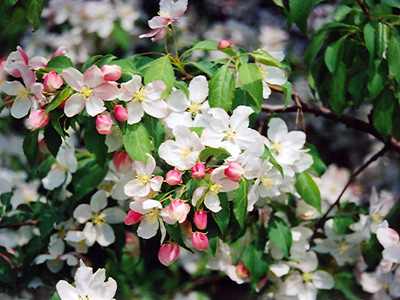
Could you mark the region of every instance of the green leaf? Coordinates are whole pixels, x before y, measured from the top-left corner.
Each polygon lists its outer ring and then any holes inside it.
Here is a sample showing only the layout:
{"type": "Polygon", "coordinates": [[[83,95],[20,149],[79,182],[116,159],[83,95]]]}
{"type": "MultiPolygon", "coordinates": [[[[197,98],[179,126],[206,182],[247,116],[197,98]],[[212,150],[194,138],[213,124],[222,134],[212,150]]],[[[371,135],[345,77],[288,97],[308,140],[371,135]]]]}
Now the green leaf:
{"type": "Polygon", "coordinates": [[[219,42],[218,41],[210,40],[204,40],[206,41],[201,41],[195,44],[192,50],[201,50],[216,51],[220,51],[225,53],[231,56],[235,56],[237,54],[229,47],[227,48],[222,50],[218,49],[219,42]]]}
{"type": "Polygon", "coordinates": [[[369,23],[364,26],[364,31],[363,29],[364,34],[364,38],[369,54],[369,60],[372,61],[374,57],[375,53],[375,34],[376,30],[373,24],[369,23]]]}
{"type": "Polygon", "coordinates": [[[215,156],[213,157],[218,157],[218,159],[222,160],[230,156],[229,152],[226,150],[222,148],[212,148],[208,147],[206,148],[200,152],[199,156],[199,160],[204,162],[205,161],[209,159],[210,157],[215,156]]]}
{"type": "Polygon", "coordinates": [[[40,24],[40,17],[46,0],[20,0],[22,3],[22,5],[26,15],[25,15],[30,24],[33,26],[35,32],[39,28],[40,24]]]}
{"type": "Polygon", "coordinates": [[[369,91],[371,100],[372,100],[376,99],[383,90],[385,86],[387,80],[388,72],[386,64],[385,64],[380,60],[378,59],[373,62],[368,71],[369,79],[367,86],[368,90],[369,91]]]}
{"type": "Polygon", "coordinates": [[[47,107],[45,112],[49,112],[55,109],[66,99],[74,92],[72,88],[69,87],[65,87],[52,101],[47,107]]]}
{"type": "Polygon", "coordinates": [[[62,73],[63,70],[68,68],[71,67],[75,68],[74,64],[73,63],[69,57],[65,56],[57,56],[55,57],[49,61],[46,68],[49,69],[51,69],[58,73],[62,73]]]}
{"type": "Polygon", "coordinates": [[[121,80],[125,82],[125,81],[129,81],[133,76],[134,75],[136,75],[141,74],[137,70],[132,62],[126,59],[118,59],[120,60],[115,60],[111,62],[111,64],[118,65],[121,67],[121,80]]]}
{"type": "Polygon", "coordinates": [[[339,235],[343,235],[347,234],[351,232],[349,228],[350,224],[354,224],[354,220],[350,217],[344,216],[339,216],[334,218],[333,229],[334,232],[339,235]]]}
{"type": "Polygon", "coordinates": [[[2,256],[0,256],[0,283],[2,283],[0,286],[2,286],[5,284],[15,288],[17,276],[10,263],[2,256]]]}
{"type": "Polygon", "coordinates": [[[248,64],[242,64],[239,70],[239,78],[245,90],[253,97],[254,101],[257,105],[257,110],[254,111],[260,111],[263,100],[263,98],[262,75],[258,66],[252,62],[248,64]]]}
{"type": "Polygon", "coordinates": [[[136,123],[138,124],[128,125],[127,129],[123,137],[123,142],[124,146],[130,157],[134,161],[141,161],[146,163],[148,158],[147,153],[152,154],[152,148],[149,135],[147,130],[145,126],[141,123],[136,123]]]}
{"type": "Polygon", "coordinates": [[[60,296],[58,295],[57,291],[55,291],[51,298],[48,300],[61,300],[60,296]]]}
{"type": "Polygon", "coordinates": [[[356,282],[354,280],[354,275],[351,273],[347,271],[343,271],[339,273],[336,273],[334,278],[335,282],[334,289],[339,291],[343,293],[345,295],[346,299],[353,300],[360,300],[360,298],[355,294],[355,290],[357,286],[356,282]]]}
{"type": "Polygon", "coordinates": [[[251,285],[254,289],[261,280],[265,278],[268,272],[269,268],[269,264],[268,259],[266,255],[261,247],[257,247],[253,244],[249,244],[245,249],[243,253],[242,259],[245,266],[250,272],[251,276],[251,285]]]}
{"type": "Polygon", "coordinates": [[[376,33],[376,52],[378,56],[378,57],[382,58],[387,48],[388,44],[389,33],[389,29],[387,25],[383,23],[378,23],[376,33]]]}
{"type": "Polygon", "coordinates": [[[163,122],[156,118],[149,116],[147,116],[144,121],[143,123],[148,132],[150,137],[153,141],[154,149],[158,149],[160,145],[164,142],[165,138],[165,128],[163,122]]]}
{"type": "Polygon", "coordinates": [[[326,166],[325,164],[321,159],[318,154],[317,150],[313,144],[307,143],[307,149],[309,149],[309,152],[306,152],[311,155],[313,159],[313,163],[311,167],[316,173],[320,178],[324,172],[326,171],[326,166]]]}
{"type": "Polygon", "coordinates": [[[228,227],[230,215],[230,211],[228,198],[226,193],[219,193],[218,195],[222,209],[217,213],[214,214],[217,223],[219,228],[221,232],[223,235],[228,227]]]}
{"type": "Polygon", "coordinates": [[[307,48],[303,56],[303,60],[309,67],[314,60],[321,48],[325,40],[325,39],[327,32],[321,32],[317,33],[317,32],[313,34],[312,39],[307,48]]]}
{"type": "Polygon", "coordinates": [[[400,8],[400,1],[398,0],[382,0],[382,2],[389,6],[393,7],[400,8]]]}
{"type": "Polygon", "coordinates": [[[339,22],[340,21],[342,21],[352,10],[353,12],[353,8],[350,7],[345,5],[339,5],[335,10],[333,15],[335,20],[339,22]]]}
{"type": "Polygon", "coordinates": [[[100,183],[101,183],[108,172],[109,171],[108,164],[105,164],[104,168],[100,167],[95,160],[91,159],[86,159],[79,162],[78,166],[78,170],[73,175],[72,182],[73,190],[73,197],[75,201],[78,201],[95,190],[100,183]]]}
{"type": "Polygon", "coordinates": [[[103,55],[97,55],[93,56],[87,59],[83,64],[81,70],[83,73],[91,66],[97,61],[103,57],[103,55]]]}
{"type": "Polygon", "coordinates": [[[333,74],[335,74],[343,55],[345,38],[343,37],[328,46],[325,52],[325,57],[324,55],[326,65],[329,71],[333,74]]]}
{"type": "Polygon", "coordinates": [[[60,147],[62,143],[62,139],[59,134],[53,126],[47,126],[44,132],[44,139],[47,147],[51,154],[55,157],[56,157],[60,147]]]}
{"type": "Polygon", "coordinates": [[[322,214],[321,207],[321,197],[319,189],[317,185],[311,177],[310,175],[305,172],[301,172],[303,173],[296,174],[296,179],[295,186],[296,190],[300,195],[304,201],[310,205],[315,208],[322,214]]]}
{"type": "Polygon", "coordinates": [[[214,74],[217,69],[212,62],[206,61],[201,61],[197,62],[190,62],[189,65],[191,65],[198,69],[210,77],[214,74]]]}
{"type": "Polygon", "coordinates": [[[286,258],[290,258],[290,250],[292,243],[292,235],[290,229],[283,220],[278,217],[274,216],[269,219],[268,225],[268,229],[267,227],[269,239],[281,250],[286,258]]]}
{"type": "Polygon", "coordinates": [[[284,93],[285,97],[285,101],[284,110],[286,109],[290,102],[292,98],[292,84],[288,81],[286,81],[281,87],[284,93]]]}
{"type": "Polygon", "coordinates": [[[17,2],[17,0],[4,0],[1,2],[0,9],[0,16],[2,16],[0,19],[0,32],[3,32],[4,28],[8,25],[15,9],[14,7],[17,2]]]}
{"type": "Polygon", "coordinates": [[[289,15],[289,19],[290,21],[295,23],[302,32],[307,35],[308,31],[307,20],[311,11],[313,7],[313,6],[322,1],[323,0],[289,0],[289,6],[290,10],[289,15]]]}
{"type": "Polygon", "coordinates": [[[400,41],[393,35],[389,41],[386,55],[389,69],[391,71],[395,78],[398,83],[400,83],[400,41]]]}
{"type": "Polygon", "coordinates": [[[94,63],[100,68],[105,65],[108,64],[112,64],[112,63],[117,57],[111,54],[106,54],[101,58],[94,63]]]}
{"type": "Polygon", "coordinates": [[[150,66],[154,59],[146,56],[135,56],[133,60],[131,62],[135,70],[141,73],[144,73],[150,66]]]}
{"type": "Polygon", "coordinates": [[[346,100],[345,98],[346,94],[346,65],[342,62],[340,62],[337,69],[330,82],[329,104],[335,113],[340,116],[345,106],[346,100]]]}
{"type": "Polygon", "coordinates": [[[154,81],[159,80],[164,82],[166,86],[166,90],[163,93],[161,97],[166,98],[172,89],[175,81],[174,72],[170,60],[168,56],[164,56],[152,62],[150,66],[147,70],[144,76],[144,81],[146,85],[154,81]]]}
{"type": "Polygon", "coordinates": [[[38,225],[40,232],[40,236],[44,241],[50,233],[51,233],[54,228],[54,226],[58,219],[57,215],[49,208],[43,211],[44,210],[42,210],[38,217],[38,225]]]}
{"type": "Polygon", "coordinates": [[[84,138],[84,143],[87,150],[92,154],[99,166],[103,168],[106,161],[107,157],[108,148],[105,143],[106,136],[99,134],[96,128],[94,118],[91,118],[86,122],[84,138]]]}
{"type": "Polygon", "coordinates": [[[349,83],[348,90],[352,97],[352,100],[356,108],[360,107],[361,104],[363,104],[367,87],[367,82],[366,77],[367,79],[367,73],[365,72],[361,72],[356,75],[352,77],[349,83]]]}
{"type": "Polygon", "coordinates": [[[27,133],[24,139],[23,144],[23,151],[26,157],[31,168],[35,167],[37,163],[38,156],[39,150],[39,145],[38,138],[39,130],[36,130],[32,132],[31,131],[27,133]]]}
{"type": "Polygon", "coordinates": [[[392,118],[394,106],[396,100],[393,93],[389,89],[385,89],[382,94],[378,97],[374,103],[374,109],[373,107],[372,117],[373,123],[378,132],[381,134],[384,139],[388,136],[392,129],[392,118]]]}
{"type": "Polygon", "coordinates": [[[256,61],[260,63],[268,66],[272,66],[276,67],[283,68],[282,64],[275,58],[266,51],[267,50],[261,49],[259,49],[255,51],[251,53],[251,54],[256,61]]]}
{"type": "Polygon", "coordinates": [[[209,218],[210,221],[208,222],[207,227],[207,239],[208,237],[209,244],[208,248],[206,250],[208,253],[214,257],[216,256],[216,252],[218,247],[218,241],[219,231],[218,227],[212,218],[211,219],[209,218]]]}
{"type": "Polygon", "coordinates": [[[233,207],[233,213],[241,228],[244,228],[245,222],[246,216],[247,218],[247,214],[248,198],[247,200],[248,193],[249,183],[247,179],[243,178],[239,181],[239,188],[233,191],[233,201],[232,199],[233,207]]]}
{"type": "Polygon", "coordinates": [[[131,43],[130,36],[128,32],[124,30],[118,22],[114,22],[114,25],[113,30],[111,34],[112,38],[116,41],[117,45],[122,48],[123,51],[126,52],[128,51],[131,45],[131,43]]]}
{"type": "Polygon", "coordinates": [[[265,146],[263,155],[262,156],[263,159],[267,159],[268,158],[270,163],[279,171],[282,177],[284,177],[284,174],[282,166],[276,160],[273,156],[270,150],[267,146],[265,146]]]}
{"type": "Polygon", "coordinates": [[[211,78],[209,82],[209,91],[210,89],[208,100],[211,107],[219,107],[227,111],[231,110],[233,95],[234,97],[235,83],[234,78],[232,73],[228,65],[224,65],[215,72],[211,78]]]}
{"type": "Polygon", "coordinates": [[[177,223],[173,224],[175,225],[165,224],[165,226],[167,231],[172,240],[178,244],[180,246],[192,253],[194,253],[192,249],[187,245],[183,238],[183,235],[182,230],[179,224],[177,223]]]}

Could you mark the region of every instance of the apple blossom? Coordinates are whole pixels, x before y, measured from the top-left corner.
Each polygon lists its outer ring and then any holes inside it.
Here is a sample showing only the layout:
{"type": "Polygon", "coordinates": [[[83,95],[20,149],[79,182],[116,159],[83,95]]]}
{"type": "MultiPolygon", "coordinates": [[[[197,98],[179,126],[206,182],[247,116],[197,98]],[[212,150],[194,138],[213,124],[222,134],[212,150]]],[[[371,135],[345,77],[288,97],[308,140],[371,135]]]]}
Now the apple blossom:
{"type": "Polygon", "coordinates": [[[131,171],[133,162],[126,151],[116,151],[113,156],[112,160],[117,172],[127,173],[131,171]]]}
{"type": "Polygon", "coordinates": [[[178,19],[183,15],[187,8],[188,0],[180,0],[176,1],[172,0],[160,0],[160,9],[159,16],[155,16],[150,20],[148,22],[150,28],[153,29],[151,32],[139,36],[140,38],[149,37],[153,37],[151,41],[155,41],[162,38],[166,35],[167,31],[167,27],[174,21],[178,19]]]}
{"type": "Polygon", "coordinates": [[[114,112],[115,118],[119,121],[123,122],[128,120],[128,112],[126,108],[125,108],[121,105],[117,105],[116,107],[115,105],[114,112]]]}
{"type": "Polygon", "coordinates": [[[227,164],[228,166],[224,171],[225,176],[230,180],[238,182],[241,178],[242,174],[243,176],[244,171],[242,167],[239,163],[233,161],[229,161],[227,164]]]}
{"type": "Polygon", "coordinates": [[[141,221],[143,215],[135,211],[131,210],[128,213],[127,217],[125,218],[124,223],[127,225],[133,225],[141,221]]]}
{"type": "Polygon", "coordinates": [[[205,171],[205,167],[204,163],[196,163],[191,169],[191,177],[194,178],[204,178],[206,172],[205,171]]]}
{"type": "Polygon", "coordinates": [[[200,251],[204,251],[208,248],[209,244],[209,242],[207,236],[203,233],[199,232],[195,232],[192,237],[192,244],[194,248],[200,251]]]}
{"type": "Polygon", "coordinates": [[[63,84],[63,79],[53,70],[52,70],[45,76],[43,84],[44,88],[45,91],[49,92],[53,92],[59,89],[63,84]]]}
{"type": "Polygon", "coordinates": [[[112,300],[116,292],[117,288],[117,283],[113,278],[109,277],[107,282],[105,282],[105,269],[99,269],[93,274],[92,268],[86,266],[81,259],[80,265],[75,274],[75,284],[74,286],[70,284],[64,280],[61,280],[57,283],[56,288],[61,300],[83,299],[92,300],[112,300]]]}
{"type": "Polygon", "coordinates": [[[376,234],[378,239],[380,243],[384,248],[382,255],[385,260],[398,264],[400,264],[400,241],[399,234],[393,229],[388,226],[388,222],[385,220],[383,223],[377,226],[376,234]]]}
{"type": "Polygon", "coordinates": [[[107,81],[116,81],[119,79],[120,79],[122,71],[121,72],[121,67],[118,65],[105,65],[100,68],[104,76],[104,80],[107,81]]]}
{"type": "Polygon", "coordinates": [[[194,215],[193,220],[194,223],[198,229],[203,230],[207,228],[207,214],[206,212],[202,210],[198,210],[194,215]]]}
{"type": "Polygon", "coordinates": [[[166,243],[160,247],[158,254],[158,258],[161,263],[166,266],[168,266],[171,264],[178,258],[180,250],[178,245],[174,243],[166,243]]]}
{"type": "Polygon", "coordinates": [[[105,82],[103,73],[101,71],[95,64],[86,70],[84,74],[71,67],[63,70],[62,75],[65,81],[71,88],[77,92],[68,99],[65,104],[64,111],[67,117],[72,117],[81,112],[86,106],[87,113],[92,117],[101,113],[106,109],[104,106],[103,100],[108,101],[113,100],[119,97],[120,93],[119,89],[115,85],[105,82]]]}
{"type": "Polygon", "coordinates": [[[127,183],[124,188],[124,191],[127,196],[134,197],[145,197],[149,195],[151,191],[159,192],[163,181],[162,176],[153,176],[152,174],[156,166],[154,158],[149,154],[147,154],[148,160],[146,165],[140,161],[135,161],[133,164],[133,169],[135,170],[136,174],[135,178],[127,183]]]}
{"type": "Polygon", "coordinates": [[[170,185],[177,185],[181,183],[182,183],[182,176],[180,171],[178,170],[171,170],[167,172],[165,181],[170,185]]]}
{"type": "Polygon", "coordinates": [[[98,115],[96,118],[96,128],[97,132],[103,135],[106,135],[112,133],[112,130],[111,130],[113,123],[111,118],[110,115],[106,114],[101,114],[103,115],[98,115]]]}
{"type": "Polygon", "coordinates": [[[50,118],[49,117],[49,116],[45,111],[41,110],[35,110],[31,112],[29,117],[28,120],[28,128],[32,131],[45,127],[48,123],[50,118]]]}
{"type": "Polygon", "coordinates": [[[127,119],[128,124],[134,124],[139,122],[143,116],[145,111],[149,115],[158,118],[163,118],[167,116],[167,105],[161,96],[166,87],[163,81],[155,81],[148,84],[144,87],[141,86],[141,77],[135,74],[130,81],[121,84],[121,91],[120,100],[127,102],[128,120],[127,119]]]}
{"type": "Polygon", "coordinates": [[[177,200],[173,200],[169,206],[163,209],[160,215],[162,216],[164,221],[169,224],[173,224],[176,222],[182,223],[186,220],[187,216],[190,211],[190,206],[182,201],[183,200],[175,199],[177,200]]]}

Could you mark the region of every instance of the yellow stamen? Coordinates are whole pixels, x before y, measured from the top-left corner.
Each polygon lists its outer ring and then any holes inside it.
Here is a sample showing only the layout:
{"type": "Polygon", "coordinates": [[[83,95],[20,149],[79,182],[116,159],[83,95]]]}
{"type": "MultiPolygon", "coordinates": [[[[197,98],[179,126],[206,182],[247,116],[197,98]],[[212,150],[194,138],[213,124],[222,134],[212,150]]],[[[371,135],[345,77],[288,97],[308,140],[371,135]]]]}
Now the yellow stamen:
{"type": "Polygon", "coordinates": [[[194,117],[198,112],[199,114],[200,110],[201,104],[197,102],[192,102],[190,107],[188,108],[188,112],[190,112],[194,117]]]}
{"type": "Polygon", "coordinates": [[[311,280],[312,276],[312,274],[310,273],[304,273],[302,276],[304,282],[309,282],[311,280]]]}
{"type": "Polygon", "coordinates": [[[26,100],[29,97],[27,96],[31,93],[27,90],[22,88],[18,90],[16,94],[16,98],[21,100],[22,101],[26,100]]]}
{"type": "Polygon", "coordinates": [[[271,188],[275,183],[274,179],[270,178],[264,178],[263,180],[262,178],[262,183],[266,190],[270,190],[271,188]]]}
{"type": "Polygon", "coordinates": [[[283,146],[282,148],[281,142],[277,142],[279,143],[274,143],[272,147],[272,150],[276,152],[277,153],[282,152],[283,150],[283,146]]]}
{"type": "Polygon", "coordinates": [[[94,224],[101,225],[103,225],[105,222],[104,217],[100,216],[102,215],[97,215],[94,219],[94,224]]]}
{"type": "Polygon", "coordinates": [[[142,172],[138,172],[135,178],[135,181],[139,183],[139,185],[143,186],[144,185],[148,184],[150,182],[151,178],[151,177],[146,174],[142,174],[142,172]]]}
{"type": "Polygon", "coordinates": [[[225,132],[228,140],[231,140],[236,139],[236,132],[234,131],[230,128],[227,128],[229,129],[225,132]]]}
{"type": "Polygon", "coordinates": [[[135,101],[139,103],[143,102],[144,98],[145,100],[146,95],[147,91],[146,93],[145,87],[141,87],[143,88],[140,88],[140,90],[136,92],[133,98],[133,101],[135,101]]]}
{"type": "Polygon", "coordinates": [[[215,184],[211,186],[209,190],[209,191],[212,195],[216,195],[221,191],[222,187],[223,186],[219,184],[215,184]]]}
{"type": "Polygon", "coordinates": [[[80,93],[86,98],[84,99],[88,99],[91,95],[94,95],[94,93],[92,89],[88,87],[85,86],[85,88],[84,86],[80,93]]]}
{"type": "Polygon", "coordinates": [[[267,77],[269,73],[267,72],[265,67],[261,66],[259,66],[259,67],[261,74],[263,80],[267,77]]]}
{"type": "Polygon", "coordinates": [[[183,152],[183,153],[180,154],[181,158],[184,159],[191,153],[190,149],[186,148],[185,148],[183,152]]]}

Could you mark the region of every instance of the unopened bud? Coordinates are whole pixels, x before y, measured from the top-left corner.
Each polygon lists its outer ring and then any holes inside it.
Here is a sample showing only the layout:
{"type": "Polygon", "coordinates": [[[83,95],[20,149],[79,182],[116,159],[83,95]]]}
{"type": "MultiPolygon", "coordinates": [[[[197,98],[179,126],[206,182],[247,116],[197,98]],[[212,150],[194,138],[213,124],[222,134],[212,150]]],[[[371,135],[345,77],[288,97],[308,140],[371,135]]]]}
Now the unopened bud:
{"type": "Polygon", "coordinates": [[[131,171],[133,162],[126,151],[116,151],[112,159],[115,167],[116,167],[117,172],[127,173],[131,171]]]}
{"type": "Polygon", "coordinates": [[[209,242],[207,236],[203,233],[199,232],[195,232],[192,237],[192,244],[194,248],[200,251],[205,251],[209,245],[209,242]]]}
{"type": "Polygon", "coordinates": [[[228,163],[228,169],[227,167],[224,171],[225,175],[229,180],[237,182],[240,180],[242,175],[243,175],[244,171],[242,167],[239,163],[231,161],[229,162],[228,163]]]}
{"type": "Polygon", "coordinates": [[[178,257],[180,252],[179,246],[176,244],[172,243],[169,243],[162,245],[160,249],[159,248],[158,257],[159,261],[164,265],[167,266],[171,265],[178,257]]]}
{"type": "Polygon", "coordinates": [[[31,112],[29,117],[28,120],[28,128],[32,131],[45,127],[48,124],[49,120],[49,115],[43,110],[35,110],[31,112]]]}
{"type": "Polygon", "coordinates": [[[128,112],[126,108],[125,108],[121,105],[116,105],[114,109],[114,114],[117,120],[120,121],[127,121],[128,119],[128,112]]]}
{"type": "Polygon", "coordinates": [[[180,200],[176,200],[172,201],[168,208],[168,213],[171,219],[180,223],[182,223],[185,221],[190,210],[190,206],[182,201],[180,200]]]}
{"type": "Polygon", "coordinates": [[[202,230],[206,229],[207,225],[207,214],[203,210],[199,210],[194,214],[193,221],[197,228],[201,230],[202,230]]]}
{"type": "Polygon", "coordinates": [[[106,114],[102,115],[97,116],[96,121],[96,128],[99,133],[105,135],[112,133],[112,120],[110,116],[106,114]]]}
{"type": "Polygon", "coordinates": [[[131,210],[128,213],[127,217],[125,218],[124,223],[127,225],[133,225],[141,221],[143,215],[135,211],[131,210]]]}
{"type": "Polygon", "coordinates": [[[43,86],[45,91],[50,92],[56,91],[58,89],[63,85],[63,79],[53,70],[49,72],[44,79],[43,86]]]}
{"type": "Polygon", "coordinates": [[[192,178],[204,178],[205,174],[205,167],[204,163],[197,163],[191,168],[192,178]]]}
{"type": "Polygon", "coordinates": [[[115,81],[121,78],[121,67],[118,65],[105,65],[103,66],[102,66],[100,70],[101,70],[104,76],[104,79],[107,81],[115,81]]]}
{"type": "Polygon", "coordinates": [[[178,170],[171,170],[167,172],[165,181],[170,185],[177,185],[181,183],[182,181],[182,176],[180,171],[178,170]]]}
{"type": "Polygon", "coordinates": [[[232,46],[232,42],[228,40],[220,40],[218,45],[218,49],[221,50],[227,49],[227,48],[232,46]]]}
{"type": "Polygon", "coordinates": [[[235,269],[237,276],[242,279],[246,279],[250,278],[250,271],[244,266],[245,265],[241,263],[237,265],[235,269]]]}

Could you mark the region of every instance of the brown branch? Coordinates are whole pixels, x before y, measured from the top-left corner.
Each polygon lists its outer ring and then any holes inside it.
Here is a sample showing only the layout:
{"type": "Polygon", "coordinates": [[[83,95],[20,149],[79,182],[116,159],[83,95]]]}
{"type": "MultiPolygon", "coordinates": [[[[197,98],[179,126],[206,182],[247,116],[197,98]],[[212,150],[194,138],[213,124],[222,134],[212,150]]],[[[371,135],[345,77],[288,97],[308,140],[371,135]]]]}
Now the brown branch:
{"type": "Polygon", "coordinates": [[[35,226],[39,223],[38,222],[37,220],[32,220],[34,221],[30,221],[24,222],[16,223],[5,225],[0,225],[0,228],[10,228],[14,227],[29,226],[35,226]]]}
{"type": "Polygon", "coordinates": [[[334,207],[340,205],[340,200],[343,195],[347,189],[357,176],[365,170],[371,163],[375,161],[386,153],[389,149],[389,148],[386,144],[379,152],[374,155],[366,162],[357,169],[348,181],[346,185],[336,200],[329,208],[320,219],[315,226],[313,233],[310,239],[310,245],[312,244],[315,237],[319,228],[321,228],[324,224],[329,214],[334,207]]]}
{"type": "MultiPolygon", "coordinates": [[[[294,92],[291,97],[296,100],[294,106],[288,106],[285,110],[283,105],[274,105],[262,104],[262,111],[269,113],[282,113],[297,112],[299,108],[303,112],[314,114],[316,116],[320,116],[327,119],[345,124],[347,127],[355,129],[370,134],[380,141],[384,142],[390,149],[400,153],[400,141],[396,140],[393,136],[389,136],[386,141],[383,138],[375,128],[372,124],[363,121],[353,117],[345,115],[338,116],[335,112],[327,108],[316,105],[310,104],[303,100],[294,92]]],[[[278,91],[278,89],[273,89],[278,91]]]]}
{"type": "Polygon", "coordinates": [[[193,282],[193,283],[184,289],[183,288],[182,293],[186,295],[187,294],[197,288],[197,287],[209,282],[214,282],[222,279],[223,277],[219,274],[215,274],[208,276],[199,278],[194,281],[193,282]]]}

